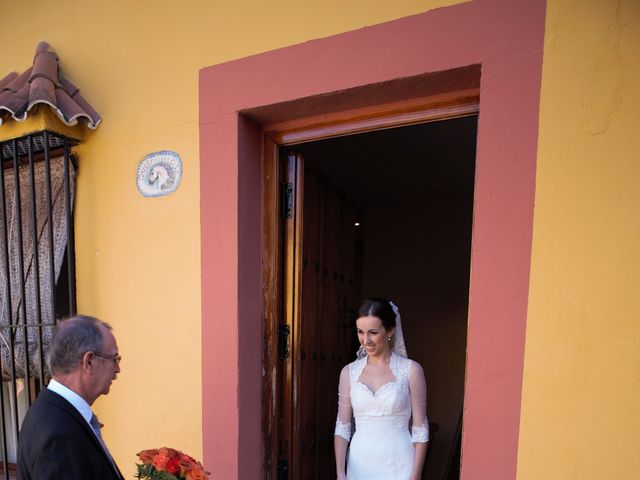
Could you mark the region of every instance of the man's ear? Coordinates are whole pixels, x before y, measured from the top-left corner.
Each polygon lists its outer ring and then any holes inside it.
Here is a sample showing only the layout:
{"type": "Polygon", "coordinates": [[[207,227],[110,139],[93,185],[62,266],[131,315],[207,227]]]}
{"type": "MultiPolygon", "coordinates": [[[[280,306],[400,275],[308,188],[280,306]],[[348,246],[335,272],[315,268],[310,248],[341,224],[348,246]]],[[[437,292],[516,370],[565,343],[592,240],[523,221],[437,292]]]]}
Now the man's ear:
{"type": "Polygon", "coordinates": [[[81,363],[83,368],[84,369],[91,369],[93,364],[96,360],[95,354],[90,351],[88,351],[84,353],[81,363]]]}

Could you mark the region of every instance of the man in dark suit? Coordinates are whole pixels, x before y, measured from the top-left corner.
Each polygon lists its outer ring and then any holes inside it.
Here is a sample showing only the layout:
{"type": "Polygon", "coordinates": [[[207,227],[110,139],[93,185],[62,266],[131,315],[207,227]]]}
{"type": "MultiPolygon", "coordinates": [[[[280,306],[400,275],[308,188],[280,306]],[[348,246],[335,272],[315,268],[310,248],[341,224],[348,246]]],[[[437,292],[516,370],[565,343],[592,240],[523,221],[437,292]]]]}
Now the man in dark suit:
{"type": "Polygon", "coordinates": [[[90,407],[98,397],[109,393],[110,385],[120,371],[117,343],[109,325],[92,317],[77,316],[60,322],[52,339],[49,354],[49,363],[52,379],[47,388],[43,389],[27,413],[20,431],[18,449],[17,480],[123,480],[122,476],[101,436],[101,426],[90,407]]]}

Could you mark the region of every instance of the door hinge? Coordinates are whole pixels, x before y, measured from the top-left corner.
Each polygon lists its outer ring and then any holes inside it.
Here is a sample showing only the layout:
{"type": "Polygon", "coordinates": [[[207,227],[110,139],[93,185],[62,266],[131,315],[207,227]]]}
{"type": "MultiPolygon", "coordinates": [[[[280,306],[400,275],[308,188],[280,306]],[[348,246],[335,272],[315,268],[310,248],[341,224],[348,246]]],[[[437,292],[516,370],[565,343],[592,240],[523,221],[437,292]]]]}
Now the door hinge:
{"type": "Polygon", "coordinates": [[[289,347],[290,325],[279,325],[279,355],[280,359],[288,359],[290,354],[289,347]]]}
{"type": "Polygon", "coordinates": [[[289,476],[289,463],[287,459],[283,457],[282,457],[278,459],[277,472],[277,480],[288,480],[289,476]]]}
{"type": "Polygon", "coordinates": [[[293,182],[281,182],[281,217],[285,219],[293,217],[293,182]]]}

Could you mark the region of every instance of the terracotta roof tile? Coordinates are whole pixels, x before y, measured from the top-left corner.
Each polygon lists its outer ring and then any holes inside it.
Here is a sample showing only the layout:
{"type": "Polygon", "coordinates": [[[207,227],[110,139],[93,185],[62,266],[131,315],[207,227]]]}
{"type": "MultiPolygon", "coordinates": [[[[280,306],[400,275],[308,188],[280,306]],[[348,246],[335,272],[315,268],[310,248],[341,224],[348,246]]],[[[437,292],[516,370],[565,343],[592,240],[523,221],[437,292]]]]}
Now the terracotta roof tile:
{"type": "Polygon", "coordinates": [[[15,79],[18,75],[16,72],[12,72],[5,77],[1,79],[0,80],[0,91],[2,91],[9,83],[15,79]]]}
{"type": "Polygon", "coordinates": [[[36,50],[33,65],[19,76],[15,71],[0,80],[0,125],[11,118],[20,121],[24,121],[34,106],[41,104],[48,105],[66,125],[75,125],[83,118],[89,128],[95,129],[102,120],[100,116],[81,95],[78,88],[70,82],[62,77],[59,66],[59,61],[57,55],[46,42],[40,42],[36,50]]]}

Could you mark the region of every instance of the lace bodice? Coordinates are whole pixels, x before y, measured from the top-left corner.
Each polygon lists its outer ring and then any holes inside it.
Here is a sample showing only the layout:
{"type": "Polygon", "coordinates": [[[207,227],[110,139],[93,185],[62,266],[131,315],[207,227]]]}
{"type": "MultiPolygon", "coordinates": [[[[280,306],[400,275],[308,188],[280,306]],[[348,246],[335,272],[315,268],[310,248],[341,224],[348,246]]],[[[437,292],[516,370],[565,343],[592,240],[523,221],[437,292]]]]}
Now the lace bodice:
{"type": "Polygon", "coordinates": [[[400,361],[400,356],[392,355],[390,363],[390,367],[396,380],[388,382],[372,392],[368,386],[360,382],[360,377],[367,364],[366,358],[357,361],[349,365],[351,396],[351,404],[356,422],[360,417],[401,416],[407,426],[411,411],[409,394],[408,376],[410,365],[410,360],[400,361]]]}
{"type": "Polygon", "coordinates": [[[343,369],[340,380],[338,415],[335,434],[349,441],[351,436],[351,420],[353,415],[358,431],[374,435],[381,428],[386,431],[390,428],[408,432],[410,419],[413,423],[412,442],[428,442],[428,424],[426,414],[426,387],[421,367],[414,362],[393,352],[390,361],[390,368],[395,379],[383,385],[373,393],[367,385],[360,382],[360,378],[367,364],[367,357],[356,360],[343,369]],[[414,372],[412,376],[412,364],[414,372]]]}

